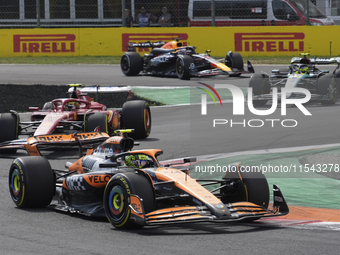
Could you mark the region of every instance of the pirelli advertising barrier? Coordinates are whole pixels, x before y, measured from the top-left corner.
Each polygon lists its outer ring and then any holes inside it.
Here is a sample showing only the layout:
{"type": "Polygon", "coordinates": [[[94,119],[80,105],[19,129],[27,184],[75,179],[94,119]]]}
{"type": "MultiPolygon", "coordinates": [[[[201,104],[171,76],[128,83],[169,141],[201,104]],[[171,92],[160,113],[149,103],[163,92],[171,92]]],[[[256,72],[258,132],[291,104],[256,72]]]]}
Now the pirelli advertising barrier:
{"type": "MultiPolygon", "coordinates": [[[[321,26],[317,27],[305,26],[288,26],[284,27],[201,27],[179,28],[75,28],[53,29],[0,29],[1,42],[0,57],[31,56],[120,56],[126,49],[128,42],[163,41],[169,41],[175,38],[181,38],[184,44],[198,47],[196,52],[200,53],[210,50],[212,56],[223,56],[230,50],[240,53],[244,56],[294,56],[301,52],[308,52],[312,55],[323,56],[340,56],[340,26],[321,26]]],[[[150,49],[138,49],[141,54],[149,52],[150,49]]]]}

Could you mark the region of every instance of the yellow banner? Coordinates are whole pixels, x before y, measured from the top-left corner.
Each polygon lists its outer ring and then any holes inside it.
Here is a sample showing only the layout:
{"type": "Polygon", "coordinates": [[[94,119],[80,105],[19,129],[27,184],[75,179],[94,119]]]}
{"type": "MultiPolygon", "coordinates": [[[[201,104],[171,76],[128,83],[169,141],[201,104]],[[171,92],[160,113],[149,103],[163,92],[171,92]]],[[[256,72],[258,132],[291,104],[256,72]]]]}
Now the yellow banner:
{"type": "MultiPolygon", "coordinates": [[[[196,52],[201,53],[211,49],[211,56],[225,56],[229,50],[238,52],[245,56],[295,56],[301,52],[308,52],[313,56],[340,56],[340,26],[321,26],[317,27],[307,26],[281,26],[279,27],[198,27],[166,28],[75,28],[53,29],[0,29],[1,46],[0,57],[31,56],[121,56],[126,49],[128,42],[163,41],[170,41],[174,38],[181,38],[184,44],[197,47],[196,52]]],[[[137,49],[141,54],[148,53],[151,49],[137,49]]]]}

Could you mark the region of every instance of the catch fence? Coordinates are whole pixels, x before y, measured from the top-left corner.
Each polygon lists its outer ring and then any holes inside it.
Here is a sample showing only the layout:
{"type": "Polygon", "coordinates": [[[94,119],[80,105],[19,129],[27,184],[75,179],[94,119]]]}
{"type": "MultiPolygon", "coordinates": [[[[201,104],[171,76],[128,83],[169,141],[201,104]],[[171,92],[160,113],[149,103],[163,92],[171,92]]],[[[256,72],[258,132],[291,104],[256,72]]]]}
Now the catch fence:
{"type": "MultiPolygon", "coordinates": [[[[98,26],[119,27],[125,25],[125,9],[128,9],[133,19],[133,26],[138,28],[139,24],[138,15],[144,10],[151,17],[148,26],[162,26],[159,22],[162,12],[163,7],[167,7],[167,12],[171,17],[168,26],[177,27],[194,26],[198,25],[211,26],[221,26],[252,25],[253,22],[238,24],[236,22],[222,23],[219,20],[227,19],[232,20],[246,20],[254,16],[265,21],[271,7],[275,13],[275,5],[283,6],[287,0],[227,0],[223,1],[219,0],[108,0],[0,0],[0,28],[55,27],[94,27],[98,26]],[[203,19],[203,23],[194,23],[195,19],[203,19]]],[[[317,7],[327,16],[331,16],[337,22],[338,17],[340,17],[340,0],[315,0],[308,2],[311,8],[317,7]]],[[[259,23],[263,25],[273,25],[280,24],[275,19],[292,19],[292,15],[288,12],[280,15],[274,14],[274,22],[264,23],[259,23]]],[[[289,2],[299,5],[306,9],[307,4],[307,0],[290,0],[289,2]]],[[[306,11],[305,15],[314,15],[312,10],[306,11]]]]}

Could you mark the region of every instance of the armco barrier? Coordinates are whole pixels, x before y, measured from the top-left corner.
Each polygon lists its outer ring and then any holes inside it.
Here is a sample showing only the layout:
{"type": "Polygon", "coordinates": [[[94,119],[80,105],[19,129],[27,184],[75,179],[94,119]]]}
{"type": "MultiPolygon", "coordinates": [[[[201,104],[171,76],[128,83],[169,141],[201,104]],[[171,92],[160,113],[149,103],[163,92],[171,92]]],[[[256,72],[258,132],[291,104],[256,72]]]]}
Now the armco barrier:
{"type": "MultiPolygon", "coordinates": [[[[199,53],[210,50],[212,56],[223,56],[230,50],[239,52],[244,56],[295,56],[301,52],[309,52],[313,56],[340,56],[340,26],[302,26],[268,27],[212,27],[140,28],[71,28],[49,29],[0,29],[1,46],[0,57],[33,56],[121,56],[129,41],[137,42],[162,40],[167,41],[180,37],[186,45],[196,46],[199,53]]],[[[149,52],[149,49],[139,49],[141,54],[149,52]]]]}

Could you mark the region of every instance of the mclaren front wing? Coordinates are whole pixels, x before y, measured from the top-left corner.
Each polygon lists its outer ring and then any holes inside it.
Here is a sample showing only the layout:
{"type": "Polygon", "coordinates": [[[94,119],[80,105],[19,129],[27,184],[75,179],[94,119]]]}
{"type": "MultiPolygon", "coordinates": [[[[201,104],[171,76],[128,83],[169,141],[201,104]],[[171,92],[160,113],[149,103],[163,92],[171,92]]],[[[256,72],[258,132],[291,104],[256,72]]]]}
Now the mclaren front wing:
{"type": "Polygon", "coordinates": [[[252,220],[265,217],[273,217],[285,215],[289,213],[289,210],[284,198],[278,186],[273,185],[273,205],[271,209],[267,209],[250,202],[241,202],[225,204],[221,203],[217,204],[207,204],[203,206],[198,206],[176,207],[158,210],[145,214],[142,199],[135,195],[131,195],[131,201],[130,205],[133,220],[140,225],[155,225],[176,223],[199,222],[239,222],[252,220]]]}

